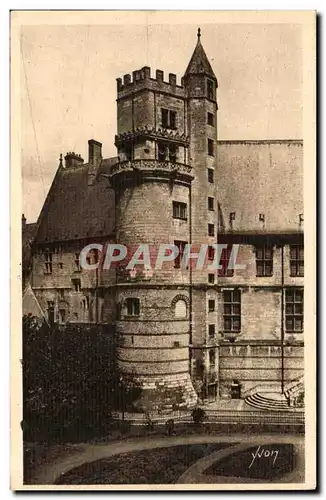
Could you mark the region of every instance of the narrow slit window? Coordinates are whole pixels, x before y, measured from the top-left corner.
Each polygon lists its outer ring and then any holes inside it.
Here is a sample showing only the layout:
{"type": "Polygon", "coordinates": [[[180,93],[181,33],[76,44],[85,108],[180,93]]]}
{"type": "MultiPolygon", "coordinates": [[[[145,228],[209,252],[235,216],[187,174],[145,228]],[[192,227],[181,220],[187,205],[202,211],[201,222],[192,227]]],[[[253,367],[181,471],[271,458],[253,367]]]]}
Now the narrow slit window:
{"type": "Polygon", "coordinates": [[[208,235],[210,236],[214,236],[215,232],[215,228],[214,224],[210,223],[208,225],[208,235]]]}
{"type": "Polygon", "coordinates": [[[207,98],[210,100],[214,100],[214,82],[212,80],[208,79],[207,80],[207,98]]]}
{"type": "Polygon", "coordinates": [[[221,256],[219,264],[221,268],[219,269],[218,270],[218,275],[222,277],[233,277],[234,275],[234,268],[229,268],[230,261],[232,250],[232,246],[231,244],[226,247],[222,249],[221,256]]]}
{"type": "Polygon", "coordinates": [[[179,252],[177,256],[175,257],[174,262],[174,266],[177,270],[178,269],[181,267],[182,260],[184,253],[185,248],[187,243],[186,241],[174,241],[174,245],[178,248],[179,252]]]}
{"type": "Polygon", "coordinates": [[[208,304],[208,308],[209,312],[214,312],[215,310],[215,300],[213,299],[209,299],[208,304]]]}
{"type": "Polygon", "coordinates": [[[208,139],[207,141],[207,145],[208,155],[213,156],[214,156],[214,141],[212,139],[208,139]]]}
{"type": "Polygon", "coordinates": [[[211,126],[214,126],[214,114],[209,112],[207,114],[207,124],[211,126]]]}
{"type": "Polygon", "coordinates": [[[210,211],[214,211],[214,204],[215,200],[214,197],[208,197],[208,210],[210,211]]]}

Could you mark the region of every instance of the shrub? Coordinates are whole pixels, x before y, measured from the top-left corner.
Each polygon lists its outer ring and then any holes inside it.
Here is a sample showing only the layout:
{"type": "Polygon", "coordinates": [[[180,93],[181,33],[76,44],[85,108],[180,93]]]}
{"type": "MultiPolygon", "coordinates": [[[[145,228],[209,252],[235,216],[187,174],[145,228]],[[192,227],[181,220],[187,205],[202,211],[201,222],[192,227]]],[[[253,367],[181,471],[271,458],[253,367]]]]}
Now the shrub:
{"type": "Polygon", "coordinates": [[[295,399],[294,404],[295,407],[299,408],[303,408],[304,406],[304,391],[301,391],[295,399]]]}
{"type": "Polygon", "coordinates": [[[64,326],[54,325],[50,328],[46,323],[30,316],[23,316],[23,419],[22,426],[24,439],[40,440],[73,441],[106,435],[112,423],[111,412],[122,407],[123,411],[139,395],[132,380],[123,383],[115,364],[114,337],[112,328],[107,327],[68,324],[64,326]]]}
{"type": "Polygon", "coordinates": [[[197,407],[192,410],[192,415],[193,421],[196,425],[201,424],[204,420],[206,416],[206,415],[205,411],[201,408],[199,407],[197,407]]]}
{"type": "Polygon", "coordinates": [[[149,413],[147,413],[145,414],[146,422],[146,429],[150,431],[152,431],[154,428],[154,423],[152,419],[151,418],[149,413]]]}
{"type": "Polygon", "coordinates": [[[168,436],[170,436],[172,435],[174,431],[175,425],[174,419],[170,419],[166,421],[165,424],[166,431],[168,436]]]}

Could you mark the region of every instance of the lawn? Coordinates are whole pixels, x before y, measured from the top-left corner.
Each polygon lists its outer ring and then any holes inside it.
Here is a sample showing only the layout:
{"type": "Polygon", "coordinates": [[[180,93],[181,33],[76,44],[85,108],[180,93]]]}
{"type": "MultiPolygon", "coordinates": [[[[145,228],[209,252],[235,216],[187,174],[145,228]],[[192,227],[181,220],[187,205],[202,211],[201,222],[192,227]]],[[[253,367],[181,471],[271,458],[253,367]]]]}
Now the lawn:
{"type": "Polygon", "coordinates": [[[201,444],[183,445],[119,454],[107,459],[104,459],[85,464],[70,471],[60,477],[56,484],[68,484],[72,485],[81,484],[175,484],[179,477],[194,463],[201,458],[214,452],[235,444],[236,443],[229,443],[205,444],[201,444]]]}
{"type": "Polygon", "coordinates": [[[241,478],[259,479],[268,481],[280,479],[285,474],[293,471],[296,465],[296,458],[293,445],[289,443],[276,443],[258,447],[254,446],[243,451],[232,454],[218,461],[205,470],[204,473],[211,476],[229,476],[241,478]]]}

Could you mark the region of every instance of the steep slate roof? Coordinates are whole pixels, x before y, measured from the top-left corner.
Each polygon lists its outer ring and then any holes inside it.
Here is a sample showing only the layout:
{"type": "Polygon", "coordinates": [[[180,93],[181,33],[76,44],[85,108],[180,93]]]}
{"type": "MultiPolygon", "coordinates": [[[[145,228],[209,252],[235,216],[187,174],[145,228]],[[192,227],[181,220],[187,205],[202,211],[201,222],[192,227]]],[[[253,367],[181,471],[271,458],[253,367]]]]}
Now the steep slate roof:
{"type": "Polygon", "coordinates": [[[303,214],[303,142],[296,140],[284,140],[272,141],[217,141],[217,192],[220,211],[220,230],[230,231],[230,213],[235,211],[235,218],[232,224],[232,232],[260,232],[264,233],[273,232],[298,232],[303,230],[299,223],[299,214],[303,214]],[[259,214],[264,214],[265,222],[259,221],[259,214]]]}
{"type": "Polygon", "coordinates": [[[22,244],[23,250],[25,249],[27,250],[30,246],[35,236],[37,228],[37,223],[29,223],[22,227],[22,244]]]}
{"type": "Polygon", "coordinates": [[[32,223],[26,224],[26,223],[22,225],[22,271],[23,287],[25,287],[29,274],[31,270],[32,246],[37,229],[37,223],[32,223]]]}
{"type": "Polygon", "coordinates": [[[38,228],[35,240],[37,243],[46,242],[63,241],[112,235],[115,228],[115,206],[114,191],[109,187],[109,183],[106,177],[117,158],[103,159],[93,184],[89,186],[88,177],[90,163],[83,164],[67,168],[60,166],[58,169],[38,220],[38,228]]]}
{"type": "Polygon", "coordinates": [[[198,38],[196,46],[191,58],[184,75],[186,77],[192,74],[204,74],[211,77],[216,81],[216,77],[209,61],[200,40],[200,28],[198,31],[198,38]]]}

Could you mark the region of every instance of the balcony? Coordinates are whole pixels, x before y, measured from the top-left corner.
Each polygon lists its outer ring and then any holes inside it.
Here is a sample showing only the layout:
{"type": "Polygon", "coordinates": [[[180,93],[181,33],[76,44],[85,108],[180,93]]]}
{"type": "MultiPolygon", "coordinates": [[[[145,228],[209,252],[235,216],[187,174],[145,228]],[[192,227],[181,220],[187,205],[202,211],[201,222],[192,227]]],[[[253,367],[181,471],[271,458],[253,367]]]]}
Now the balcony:
{"type": "Polygon", "coordinates": [[[127,142],[135,142],[138,140],[168,140],[182,146],[187,147],[189,146],[189,137],[185,134],[180,132],[176,129],[156,128],[148,126],[139,127],[132,131],[125,132],[115,136],[115,146],[118,148],[125,144],[127,142]]]}
{"type": "Polygon", "coordinates": [[[192,173],[192,167],[186,164],[168,161],[160,161],[153,159],[146,160],[144,159],[140,159],[136,160],[119,162],[112,166],[110,177],[113,184],[115,176],[119,175],[123,175],[126,181],[136,177],[138,180],[146,177],[156,177],[167,178],[171,180],[178,180],[188,185],[190,184],[194,177],[192,173]]]}

